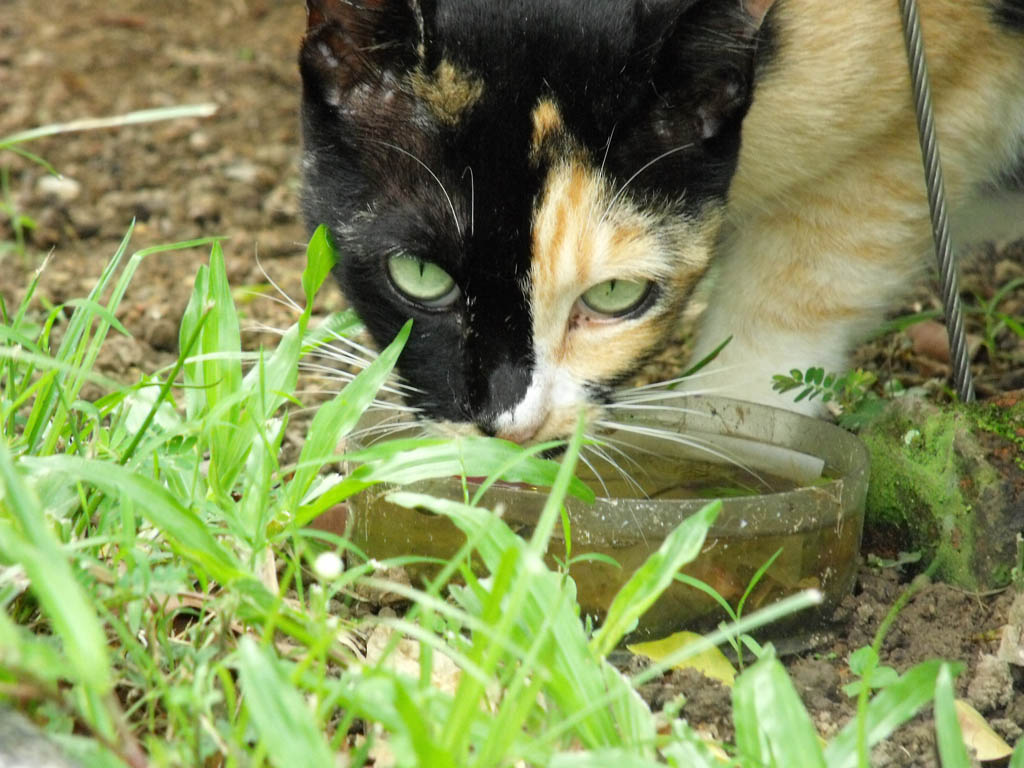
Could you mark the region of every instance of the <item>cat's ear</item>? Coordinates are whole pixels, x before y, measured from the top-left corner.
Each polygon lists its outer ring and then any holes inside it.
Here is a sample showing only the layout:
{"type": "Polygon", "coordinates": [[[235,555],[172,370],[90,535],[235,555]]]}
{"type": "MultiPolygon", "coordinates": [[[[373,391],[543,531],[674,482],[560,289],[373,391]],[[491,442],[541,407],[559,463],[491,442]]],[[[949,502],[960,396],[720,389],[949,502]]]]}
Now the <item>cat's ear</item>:
{"type": "Polygon", "coordinates": [[[743,0],[728,2],[677,0],[678,12],[672,25],[666,28],[652,72],[652,83],[659,96],[662,109],[672,115],[664,125],[688,126],[694,139],[709,140],[727,131],[736,130],[750,103],[757,63],[768,48],[770,30],[766,29],[765,18],[776,0],[743,0]]]}
{"type": "Polygon", "coordinates": [[[300,64],[306,81],[318,80],[336,95],[342,95],[360,83],[380,81],[387,74],[408,71],[417,65],[423,35],[422,14],[417,0],[306,0],[307,28],[300,55],[300,64]]]}

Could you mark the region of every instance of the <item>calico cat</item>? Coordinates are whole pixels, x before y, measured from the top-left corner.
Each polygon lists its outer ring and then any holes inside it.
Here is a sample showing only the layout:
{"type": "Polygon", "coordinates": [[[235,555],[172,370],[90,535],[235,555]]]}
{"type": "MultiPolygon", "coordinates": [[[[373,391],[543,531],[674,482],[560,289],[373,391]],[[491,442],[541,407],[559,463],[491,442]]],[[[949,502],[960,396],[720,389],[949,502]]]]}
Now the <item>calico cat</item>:
{"type": "MultiPolygon", "coordinates": [[[[573,429],[581,404],[595,420],[623,381],[664,344],[701,277],[714,268],[713,288],[698,336],[697,358],[732,337],[698,387],[741,399],[783,404],[770,390],[771,374],[812,365],[841,370],[851,347],[911,282],[931,244],[928,211],[896,0],[309,0],[308,27],[301,50],[305,217],[311,226],[326,222],[341,256],[336,277],[377,343],[386,345],[410,316],[414,329],[397,367],[410,388],[407,402],[428,419],[526,443],[564,436],[573,429]]],[[[920,0],[947,184],[953,202],[961,202],[1011,172],[1024,157],[1024,0],[920,0]]]]}

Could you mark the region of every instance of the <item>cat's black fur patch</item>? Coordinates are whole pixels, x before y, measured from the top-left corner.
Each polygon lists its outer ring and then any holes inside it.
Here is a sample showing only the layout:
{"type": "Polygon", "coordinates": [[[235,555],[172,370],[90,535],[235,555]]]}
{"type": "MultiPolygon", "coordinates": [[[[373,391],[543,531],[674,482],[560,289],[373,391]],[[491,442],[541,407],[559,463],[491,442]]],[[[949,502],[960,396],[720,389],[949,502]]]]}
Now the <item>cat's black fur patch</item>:
{"type": "Polygon", "coordinates": [[[531,112],[542,97],[556,103],[566,130],[617,186],[630,180],[629,195],[646,205],[669,207],[679,215],[698,217],[710,200],[724,200],[737,161],[741,121],[750,103],[759,35],[738,3],[715,0],[425,0],[414,8],[405,0],[309,0],[311,24],[299,58],[303,79],[303,131],[306,150],[303,205],[308,225],[328,224],[341,256],[336,273],[349,299],[379,344],[387,344],[409,316],[415,327],[398,366],[405,379],[421,392],[408,399],[435,418],[474,422],[491,432],[496,415],[517,405],[528,385],[534,357],[529,299],[531,220],[548,169],[530,158],[531,112]],[[443,62],[482,82],[481,94],[454,126],[437,121],[404,84],[418,49],[423,50],[422,72],[431,73],[443,62]],[[403,299],[386,278],[386,258],[397,250],[435,262],[452,275],[463,296],[453,312],[423,309],[403,299]]]}
{"type": "Polygon", "coordinates": [[[995,5],[994,10],[995,17],[998,23],[1007,28],[1020,33],[1024,33],[1024,0],[998,0],[995,5]]]}

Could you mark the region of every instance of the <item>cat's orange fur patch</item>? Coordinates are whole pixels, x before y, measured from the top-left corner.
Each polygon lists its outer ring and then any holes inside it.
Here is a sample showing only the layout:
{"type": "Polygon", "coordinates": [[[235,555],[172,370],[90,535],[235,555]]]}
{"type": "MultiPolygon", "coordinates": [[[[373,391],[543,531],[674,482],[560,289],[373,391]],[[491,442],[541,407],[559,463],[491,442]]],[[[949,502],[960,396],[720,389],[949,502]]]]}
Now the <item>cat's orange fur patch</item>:
{"type": "Polygon", "coordinates": [[[465,113],[481,98],[484,88],[483,81],[470,73],[458,68],[448,60],[443,60],[431,75],[419,70],[414,71],[411,76],[412,88],[417,97],[427,105],[435,116],[443,123],[450,125],[456,125],[465,113]]]}
{"type": "Polygon", "coordinates": [[[598,171],[572,155],[551,167],[533,220],[531,274],[534,344],[538,358],[562,367],[581,380],[593,381],[611,378],[631,370],[639,357],[659,346],[671,331],[674,312],[704,271],[721,215],[711,210],[696,223],[674,212],[661,213],[636,207],[626,195],[620,195],[598,171]],[[579,296],[593,286],[611,279],[651,280],[659,286],[660,296],[655,307],[638,317],[605,318],[586,313],[578,303],[579,296]]]}
{"type": "Polygon", "coordinates": [[[533,129],[531,141],[532,153],[539,153],[548,140],[562,131],[563,127],[563,121],[558,108],[552,100],[546,98],[540,100],[531,115],[533,129]]]}

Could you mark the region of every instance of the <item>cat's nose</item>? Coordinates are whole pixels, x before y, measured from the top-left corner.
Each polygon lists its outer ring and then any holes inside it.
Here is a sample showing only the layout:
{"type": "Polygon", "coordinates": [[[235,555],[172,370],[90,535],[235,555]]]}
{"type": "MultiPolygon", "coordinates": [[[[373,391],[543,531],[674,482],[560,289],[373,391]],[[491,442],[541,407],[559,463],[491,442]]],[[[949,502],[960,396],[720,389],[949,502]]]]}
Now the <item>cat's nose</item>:
{"type": "Polygon", "coordinates": [[[544,415],[535,403],[526,402],[537,398],[528,398],[533,372],[530,363],[515,364],[508,362],[503,362],[495,367],[488,379],[488,410],[491,415],[487,431],[497,437],[521,444],[528,442],[537,434],[544,420],[544,415]]]}
{"type": "Polygon", "coordinates": [[[487,402],[484,409],[492,414],[499,414],[510,411],[516,407],[523,399],[531,381],[532,372],[530,364],[515,364],[511,362],[503,361],[494,367],[487,380],[487,402]]]}

